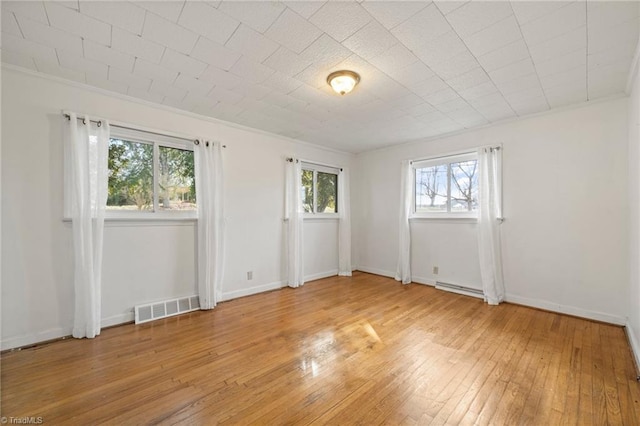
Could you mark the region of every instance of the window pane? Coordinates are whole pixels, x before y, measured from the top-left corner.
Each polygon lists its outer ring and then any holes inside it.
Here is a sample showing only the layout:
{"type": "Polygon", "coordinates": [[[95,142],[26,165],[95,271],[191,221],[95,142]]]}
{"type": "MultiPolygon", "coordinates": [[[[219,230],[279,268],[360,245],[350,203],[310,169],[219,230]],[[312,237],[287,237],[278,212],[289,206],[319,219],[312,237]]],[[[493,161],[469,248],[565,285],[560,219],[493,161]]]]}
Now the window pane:
{"type": "Polygon", "coordinates": [[[109,143],[109,153],[108,160],[109,174],[107,208],[111,210],[153,210],[153,146],[149,144],[133,142],[117,139],[111,139],[109,143]]]}
{"type": "Polygon", "coordinates": [[[438,165],[436,166],[421,168],[415,170],[415,177],[416,181],[415,190],[416,190],[415,199],[416,204],[415,208],[416,212],[447,212],[447,165],[438,165]]]}
{"type": "Polygon", "coordinates": [[[195,195],[194,162],[194,153],[192,151],[160,146],[159,153],[158,187],[159,185],[158,204],[159,210],[167,211],[170,210],[196,210],[195,195]]]}
{"type": "Polygon", "coordinates": [[[338,175],[330,173],[317,172],[317,213],[333,213],[337,212],[337,183],[338,175]]]}
{"type": "Polygon", "coordinates": [[[477,160],[470,160],[455,163],[451,163],[451,211],[476,211],[478,206],[478,191],[477,160]]]}
{"type": "Polygon", "coordinates": [[[301,189],[302,193],[302,201],[303,207],[305,212],[309,213],[313,213],[313,171],[309,170],[302,170],[302,185],[301,189]]]}

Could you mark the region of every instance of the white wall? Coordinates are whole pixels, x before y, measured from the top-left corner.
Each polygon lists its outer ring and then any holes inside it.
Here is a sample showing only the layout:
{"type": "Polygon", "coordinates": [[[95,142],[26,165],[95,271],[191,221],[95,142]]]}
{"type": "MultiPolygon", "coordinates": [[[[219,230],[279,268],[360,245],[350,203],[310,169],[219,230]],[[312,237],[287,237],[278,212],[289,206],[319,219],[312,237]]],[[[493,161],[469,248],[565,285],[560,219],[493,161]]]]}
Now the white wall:
{"type": "MultiPolygon", "coordinates": [[[[78,86],[5,68],[2,76],[2,349],[9,348],[70,334],[73,308],[71,227],[62,221],[62,109],[149,128],[219,140],[225,142],[225,181],[226,252],[223,297],[227,299],[280,287],[286,276],[282,253],[284,226],[283,222],[285,158],[292,155],[329,164],[349,166],[353,156],[267,134],[245,130],[109,95],[78,86]],[[247,281],[246,271],[253,271],[253,280],[247,281]]],[[[103,290],[103,324],[114,324],[133,319],[131,309],[136,304],[195,293],[195,227],[193,223],[165,223],[126,224],[111,222],[105,226],[103,290]]],[[[337,222],[328,220],[305,222],[305,276],[316,277],[337,272],[337,222]]]]}
{"type": "MultiPolygon", "coordinates": [[[[398,244],[400,160],[425,158],[491,144],[503,144],[504,222],[502,226],[504,271],[508,301],[624,324],[628,311],[626,298],[628,293],[627,120],[627,99],[618,99],[489,127],[437,140],[403,145],[361,154],[356,157],[355,173],[359,175],[355,183],[354,218],[355,237],[359,245],[357,264],[359,269],[390,275],[395,272],[398,244]]],[[[413,221],[411,225],[412,239],[412,272],[417,281],[431,283],[437,279],[480,288],[475,223],[444,221],[413,221]],[[434,264],[440,268],[438,276],[431,274],[434,264]]]]}
{"type": "Polygon", "coordinates": [[[629,221],[630,251],[629,255],[630,263],[630,274],[629,315],[628,330],[636,358],[640,367],[640,235],[640,116],[640,68],[636,66],[633,81],[632,91],[629,98],[628,131],[629,155],[629,221]]]}

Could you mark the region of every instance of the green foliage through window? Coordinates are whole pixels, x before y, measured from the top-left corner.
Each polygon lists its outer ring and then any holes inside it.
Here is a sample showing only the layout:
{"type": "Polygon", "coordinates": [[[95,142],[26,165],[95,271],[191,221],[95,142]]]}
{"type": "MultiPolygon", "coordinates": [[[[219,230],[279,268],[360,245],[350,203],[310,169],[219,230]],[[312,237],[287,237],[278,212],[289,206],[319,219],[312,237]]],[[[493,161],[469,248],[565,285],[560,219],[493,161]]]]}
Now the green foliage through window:
{"type": "Polygon", "coordinates": [[[338,209],[337,202],[338,180],[338,174],[316,170],[311,168],[307,169],[303,168],[302,173],[302,187],[301,185],[303,208],[306,213],[337,213],[338,209]]]}

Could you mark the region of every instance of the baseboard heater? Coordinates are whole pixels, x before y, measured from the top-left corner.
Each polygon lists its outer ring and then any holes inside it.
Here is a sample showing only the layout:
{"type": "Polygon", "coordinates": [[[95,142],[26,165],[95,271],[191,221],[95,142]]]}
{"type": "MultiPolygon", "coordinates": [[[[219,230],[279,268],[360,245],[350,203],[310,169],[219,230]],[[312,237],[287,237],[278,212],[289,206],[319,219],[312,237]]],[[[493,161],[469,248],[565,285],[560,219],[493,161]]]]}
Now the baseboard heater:
{"type": "Polygon", "coordinates": [[[200,309],[199,298],[197,295],[192,296],[139,305],[135,306],[135,323],[138,324],[169,317],[193,311],[200,309]]]}
{"type": "Polygon", "coordinates": [[[436,280],[436,284],[435,288],[440,290],[447,291],[464,295],[480,298],[484,299],[484,294],[482,290],[477,289],[459,285],[437,281],[436,280]]]}

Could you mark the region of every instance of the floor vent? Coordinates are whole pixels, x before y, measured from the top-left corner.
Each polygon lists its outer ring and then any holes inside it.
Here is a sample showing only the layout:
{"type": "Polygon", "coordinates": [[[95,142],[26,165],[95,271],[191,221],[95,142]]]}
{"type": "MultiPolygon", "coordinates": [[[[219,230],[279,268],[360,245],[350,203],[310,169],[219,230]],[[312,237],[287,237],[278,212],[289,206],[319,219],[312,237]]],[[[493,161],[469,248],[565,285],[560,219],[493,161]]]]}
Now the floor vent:
{"type": "Polygon", "coordinates": [[[198,296],[187,297],[174,299],[147,304],[139,305],[135,306],[135,323],[138,324],[143,323],[184,313],[194,311],[200,309],[199,298],[198,296]]]}
{"type": "Polygon", "coordinates": [[[455,293],[484,299],[484,294],[482,290],[477,289],[454,284],[437,281],[436,280],[436,284],[435,288],[438,289],[455,293]]]}

